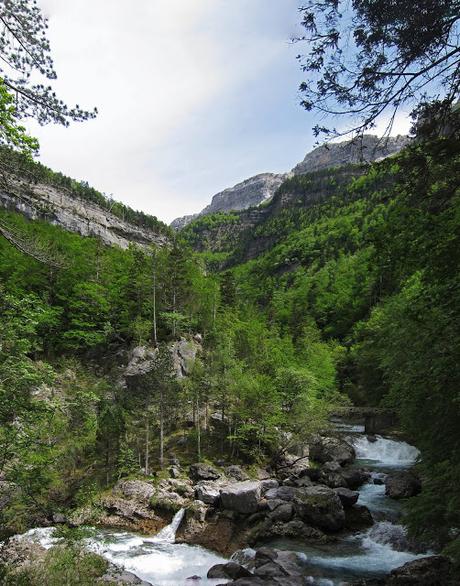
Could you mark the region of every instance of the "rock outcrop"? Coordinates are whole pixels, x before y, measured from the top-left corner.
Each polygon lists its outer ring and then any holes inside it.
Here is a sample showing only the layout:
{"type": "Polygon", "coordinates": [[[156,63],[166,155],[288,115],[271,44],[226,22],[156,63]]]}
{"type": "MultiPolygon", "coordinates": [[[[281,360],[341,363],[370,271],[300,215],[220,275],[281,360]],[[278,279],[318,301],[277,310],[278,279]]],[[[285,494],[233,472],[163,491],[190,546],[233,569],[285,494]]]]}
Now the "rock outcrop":
{"type": "Polygon", "coordinates": [[[368,163],[387,157],[398,152],[403,148],[408,145],[410,139],[406,136],[399,135],[395,137],[390,137],[382,139],[374,135],[364,135],[362,139],[351,140],[319,146],[305,156],[304,160],[293,168],[292,172],[295,174],[303,174],[327,168],[335,167],[349,164],[368,163]]]}
{"type": "Polygon", "coordinates": [[[20,213],[31,219],[43,219],[66,230],[77,233],[83,236],[92,236],[100,238],[106,245],[116,245],[126,250],[131,242],[143,245],[155,244],[161,246],[167,243],[167,237],[152,230],[124,221],[109,211],[88,200],[80,199],[74,194],[64,188],[59,188],[42,183],[33,184],[11,178],[0,189],[0,206],[20,213]]]}
{"type": "Polygon", "coordinates": [[[198,213],[177,218],[170,225],[178,231],[198,217],[218,212],[224,212],[244,210],[251,207],[258,206],[272,197],[283,182],[290,176],[309,173],[323,169],[343,166],[348,164],[369,163],[386,157],[396,153],[409,143],[409,137],[400,135],[383,139],[373,135],[366,135],[360,140],[351,140],[319,146],[305,156],[304,160],[295,166],[291,172],[282,174],[265,173],[257,175],[246,180],[213,196],[211,203],[198,213]]]}

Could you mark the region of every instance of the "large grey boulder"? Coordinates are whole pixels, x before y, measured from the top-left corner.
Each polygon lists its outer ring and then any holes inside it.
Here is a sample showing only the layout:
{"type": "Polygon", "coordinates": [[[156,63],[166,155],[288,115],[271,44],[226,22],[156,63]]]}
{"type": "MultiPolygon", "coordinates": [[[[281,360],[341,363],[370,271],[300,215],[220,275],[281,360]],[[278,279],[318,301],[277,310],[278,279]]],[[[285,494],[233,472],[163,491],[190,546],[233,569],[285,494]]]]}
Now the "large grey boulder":
{"type": "Polygon", "coordinates": [[[330,461],[337,462],[341,465],[352,463],[356,456],[353,446],[341,438],[335,437],[329,437],[317,435],[310,441],[310,457],[315,460],[321,463],[332,462],[330,461]]]}
{"type": "Polygon", "coordinates": [[[323,486],[312,486],[301,490],[294,499],[294,503],[297,514],[301,519],[310,524],[324,530],[333,532],[338,531],[343,528],[345,521],[345,512],[341,501],[338,495],[330,488],[323,486]]]}
{"type": "Polygon", "coordinates": [[[221,504],[222,508],[245,514],[250,514],[256,512],[258,509],[258,505],[261,498],[261,483],[258,481],[244,481],[229,485],[221,489],[221,504]]]}
{"type": "Polygon", "coordinates": [[[196,499],[210,505],[216,505],[220,499],[220,489],[213,483],[202,482],[195,486],[195,495],[196,499]]]}
{"type": "Polygon", "coordinates": [[[135,499],[142,502],[148,502],[155,493],[155,489],[152,484],[138,480],[122,480],[117,483],[114,488],[114,492],[122,495],[125,497],[135,499]]]}
{"type": "Polygon", "coordinates": [[[158,349],[145,346],[138,346],[133,349],[129,355],[128,360],[128,364],[124,372],[124,377],[140,377],[145,375],[152,370],[158,353],[158,349]]]}
{"type": "Polygon", "coordinates": [[[336,494],[338,495],[342,503],[345,508],[350,507],[356,504],[358,500],[359,496],[359,492],[348,489],[346,488],[340,487],[335,489],[336,494]]]}
{"type": "Polygon", "coordinates": [[[230,478],[232,478],[238,481],[244,481],[249,479],[249,476],[247,474],[240,466],[236,465],[229,465],[225,470],[225,474],[230,478]]]}
{"type": "Polygon", "coordinates": [[[412,497],[418,494],[421,489],[421,483],[419,478],[415,474],[410,471],[396,471],[388,474],[385,479],[385,494],[389,497],[395,499],[399,499],[412,497]]]}
{"type": "Polygon", "coordinates": [[[183,337],[171,346],[171,350],[174,368],[177,378],[180,379],[190,374],[196,359],[197,354],[201,349],[201,343],[197,340],[199,340],[196,335],[194,339],[188,340],[183,337]]]}
{"type": "Polygon", "coordinates": [[[220,473],[213,467],[209,465],[202,463],[196,463],[189,466],[189,476],[193,481],[198,482],[204,480],[216,480],[220,477],[220,473]]]}

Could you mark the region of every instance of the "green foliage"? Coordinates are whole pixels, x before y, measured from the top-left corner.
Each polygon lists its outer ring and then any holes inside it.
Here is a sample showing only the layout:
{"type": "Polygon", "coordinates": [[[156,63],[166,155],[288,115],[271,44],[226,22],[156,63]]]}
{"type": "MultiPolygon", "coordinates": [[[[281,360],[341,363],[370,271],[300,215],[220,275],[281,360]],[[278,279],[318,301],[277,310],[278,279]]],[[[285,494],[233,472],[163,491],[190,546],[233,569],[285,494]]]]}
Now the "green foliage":
{"type": "MultiPolygon", "coordinates": [[[[67,542],[66,544],[56,546],[48,550],[43,560],[35,560],[31,563],[18,569],[3,568],[2,584],[6,586],[38,586],[44,584],[51,586],[93,586],[106,571],[108,567],[108,562],[95,553],[88,552],[75,543],[67,542]]],[[[116,584],[108,580],[107,584],[116,584]]]]}

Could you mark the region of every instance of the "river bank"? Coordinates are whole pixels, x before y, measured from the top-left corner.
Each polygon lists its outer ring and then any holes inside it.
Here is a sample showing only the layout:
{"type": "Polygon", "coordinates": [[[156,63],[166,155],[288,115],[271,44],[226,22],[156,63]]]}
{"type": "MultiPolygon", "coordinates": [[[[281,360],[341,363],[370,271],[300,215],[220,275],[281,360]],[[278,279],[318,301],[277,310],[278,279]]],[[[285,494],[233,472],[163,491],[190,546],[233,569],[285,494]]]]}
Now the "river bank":
{"type": "MultiPolygon", "coordinates": [[[[154,488],[138,481],[125,481],[106,502],[108,512],[129,525],[137,518],[141,527],[147,502],[178,507],[171,523],[154,535],[144,536],[136,532],[111,528],[98,528],[84,546],[154,586],[189,586],[193,583],[212,586],[225,583],[243,584],[316,584],[320,586],[343,586],[347,584],[387,584],[400,584],[389,575],[395,568],[425,559],[430,560],[433,553],[409,541],[403,524],[401,499],[388,496],[391,478],[407,475],[419,456],[418,449],[403,441],[383,436],[366,436],[361,424],[338,422],[336,426],[338,434],[325,438],[311,447],[320,465],[313,465],[307,457],[290,460],[284,469],[270,470],[272,476],[264,479],[247,479],[244,471],[234,466],[224,477],[211,466],[197,464],[189,470],[189,479],[173,479],[154,488]],[[140,506],[139,491],[143,491],[144,509],[140,506]],[[230,574],[227,566],[230,559],[233,564],[230,574]],[[178,493],[167,492],[174,485],[178,493]]],[[[54,546],[53,527],[32,529],[20,538],[35,541],[46,549],[54,546]]]]}

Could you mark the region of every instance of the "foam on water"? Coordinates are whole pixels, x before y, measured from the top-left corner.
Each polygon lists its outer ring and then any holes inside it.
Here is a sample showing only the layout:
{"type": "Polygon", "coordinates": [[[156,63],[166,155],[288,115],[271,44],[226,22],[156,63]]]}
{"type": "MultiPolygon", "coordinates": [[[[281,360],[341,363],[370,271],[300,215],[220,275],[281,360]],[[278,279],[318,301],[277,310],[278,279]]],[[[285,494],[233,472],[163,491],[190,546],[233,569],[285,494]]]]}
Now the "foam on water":
{"type": "Polygon", "coordinates": [[[412,466],[416,462],[420,455],[419,449],[405,442],[384,438],[381,436],[376,436],[376,441],[370,442],[364,434],[359,436],[351,436],[348,438],[354,447],[358,459],[368,461],[374,466],[391,467],[407,467],[412,466]]]}
{"type": "MultiPolygon", "coordinates": [[[[213,565],[226,562],[227,560],[201,547],[175,543],[175,534],[183,518],[185,511],[181,510],[175,516],[172,522],[154,537],[144,537],[127,532],[120,532],[109,530],[96,530],[94,536],[84,542],[88,549],[101,555],[114,564],[133,573],[142,579],[150,582],[156,586],[190,586],[194,581],[186,580],[192,576],[201,576],[199,582],[201,586],[208,586],[226,583],[223,579],[211,580],[206,578],[207,572],[213,565]]],[[[54,528],[35,528],[16,538],[21,540],[26,539],[36,541],[47,549],[57,544],[59,539],[53,537],[54,528]]]]}

